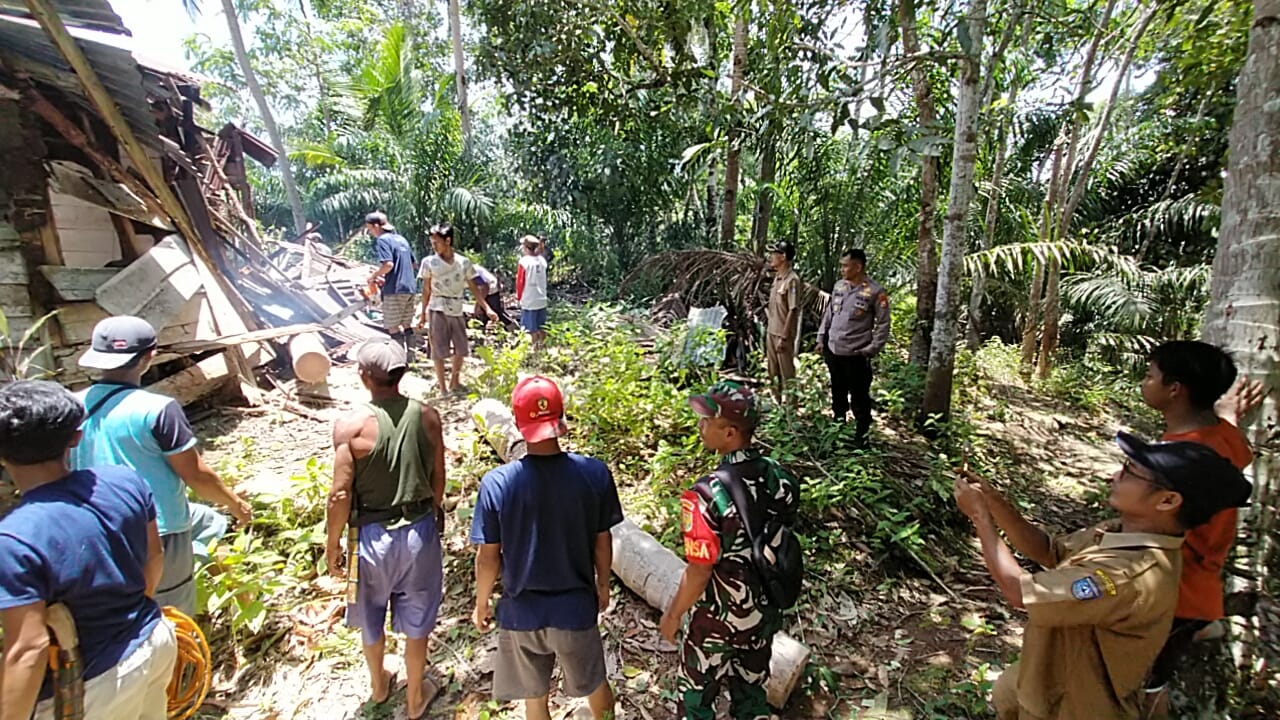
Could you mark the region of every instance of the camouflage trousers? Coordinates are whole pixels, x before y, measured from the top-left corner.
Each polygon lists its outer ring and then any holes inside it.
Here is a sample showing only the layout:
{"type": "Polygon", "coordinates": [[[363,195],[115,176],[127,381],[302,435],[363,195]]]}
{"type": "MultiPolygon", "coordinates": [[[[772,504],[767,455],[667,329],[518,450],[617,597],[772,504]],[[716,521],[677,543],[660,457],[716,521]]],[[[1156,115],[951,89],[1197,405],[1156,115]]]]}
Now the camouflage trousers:
{"type": "Polygon", "coordinates": [[[681,650],[682,672],[678,680],[678,717],[687,720],[714,720],[716,703],[722,683],[727,687],[730,699],[730,716],[736,720],[768,720],[773,713],[767,702],[765,683],[768,677],[772,639],[777,623],[765,621],[758,613],[748,613],[761,620],[752,627],[743,628],[741,623],[730,624],[724,618],[729,616],[710,603],[699,603],[693,610],[681,650]]]}

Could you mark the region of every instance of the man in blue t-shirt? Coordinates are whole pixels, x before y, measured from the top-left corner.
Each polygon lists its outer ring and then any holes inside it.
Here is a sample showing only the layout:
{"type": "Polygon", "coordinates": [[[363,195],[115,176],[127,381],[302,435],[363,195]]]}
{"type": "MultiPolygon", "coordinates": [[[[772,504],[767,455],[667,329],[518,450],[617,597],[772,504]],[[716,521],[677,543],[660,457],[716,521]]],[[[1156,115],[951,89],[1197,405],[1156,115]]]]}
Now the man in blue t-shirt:
{"type": "Polygon", "coordinates": [[[416,288],[416,264],[412,248],[404,237],[394,232],[385,214],[380,212],[372,212],[365,217],[366,231],[374,238],[375,252],[379,265],[368,282],[382,284],[381,295],[384,327],[393,339],[403,344],[408,352],[412,352],[414,303],[416,288]]]}
{"type": "Polygon", "coordinates": [[[196,614],[194,574],[196,560],[208,561],[209,546],[226,532],[226,519],[210,507],[187,501],[188,486],[200,497],[223,506],[242,524],[252,520],[252,507],[227,486],[205,461],[197,448],[197,439],[180,405],[174,399],[139,387],[156,354],[157,340],[154,328],[145,320],[130,316],[116,316],[104,319],[95,326],[91,348],[79,358],[80,366],[100,373],[94,384],[76,395],[88,410],[81,428],[82,440],[71,450],[71,465],[75,470],[117,464],[132,468],[148,482],[155,499],[159,530],[164,549],[164,572],[156,597],[161,606],[173,606],[188,615],[196,614]]]}
{"type": "Polygon", "coordinates": [[[68,458],[70,448],[78,441],[85,408],[71,393],[53,382],[22,381],[0,385],[0,461],[23,495],[18,505],[0,520],[0,617],[4,632],[3,682],[0,686],[0,720],[18,720],[51,718],[53,685],[46,677],[50,641],[47,626],[49,607],[59,603],[71,612],[84,665],[84,720],[163,720],[167,714],[167,691],[177,654],[175,635],[153,598],[162,573],[162,550],[152,495],[144,480],[128,468],[111,466],[71,471],[68,458]]]}
{"type": "Polygon", "coordinates": [[[481,483],[471,531],[471,543],[479,546],[476,561],[477,597],[472,621],[483,632],[489,629],[490,599],[500,571],[504,589],[496,614],[500,637],[494,671],[493,692],[497,701],[524,700],[527,720],[549,720],[550,681],[554,663],[560,661],[567,696],[585,697],[596,720],[613,717],[614,697],[607,679],[598,616],[608,608],[612,556],[611,529],[624,518],[610,469],[598,460],[562,451],[557,438],[566,432],[561,391],[551,379],[537,376],[521,381],[513,391],[512,404],[515,423],[527,443],[527,455],[487,473],[481,483]]]}

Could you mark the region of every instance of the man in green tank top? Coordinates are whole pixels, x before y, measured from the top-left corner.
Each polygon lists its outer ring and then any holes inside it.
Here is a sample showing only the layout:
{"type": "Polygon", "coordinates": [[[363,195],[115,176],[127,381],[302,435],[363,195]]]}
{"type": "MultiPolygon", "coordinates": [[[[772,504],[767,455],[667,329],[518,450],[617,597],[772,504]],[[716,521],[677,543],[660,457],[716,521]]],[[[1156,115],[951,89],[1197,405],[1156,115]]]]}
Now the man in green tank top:
{"type": "Polygon", "coordinates": [[[444,518],[445,465],[441,418],[435,409],[400,394],[399,385],[408,365],[404,346],[387,340],[365,342],[355,353],[362,382],[371,393],[371,402],[335,421],[333,483],[327,508],[326,564],[331,575],[344,576],[340,539],[345,528],[352,528],[354,567],[349,569],[354,592],[348,594],[347,625],[361,629],[374,702],[386,702],[395,687],[395,676],[384,668],[386,611],[390,604],[393,630],[406,635],[404,655],[407,715],[412,720],[425,716],[428,706],[440,689],[426,674],[428,636],[434,627],[442,595],[442,553],[440,537],[444,518]]]}

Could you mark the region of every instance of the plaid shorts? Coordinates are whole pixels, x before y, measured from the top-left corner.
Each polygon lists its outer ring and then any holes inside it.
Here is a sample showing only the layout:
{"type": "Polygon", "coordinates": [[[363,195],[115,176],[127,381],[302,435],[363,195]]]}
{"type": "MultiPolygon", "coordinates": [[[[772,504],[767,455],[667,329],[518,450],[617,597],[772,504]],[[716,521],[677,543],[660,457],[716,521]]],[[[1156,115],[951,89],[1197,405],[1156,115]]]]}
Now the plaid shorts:
{"type": "Polygon", "coordinates": [[[384,324],[384,328],[391,332],[397,331],[401,328],[409,328],[413,326],[415,303],[414,305],[415,295],[411,293],[404,294],[382,295],[382,308],[384,324]]]}

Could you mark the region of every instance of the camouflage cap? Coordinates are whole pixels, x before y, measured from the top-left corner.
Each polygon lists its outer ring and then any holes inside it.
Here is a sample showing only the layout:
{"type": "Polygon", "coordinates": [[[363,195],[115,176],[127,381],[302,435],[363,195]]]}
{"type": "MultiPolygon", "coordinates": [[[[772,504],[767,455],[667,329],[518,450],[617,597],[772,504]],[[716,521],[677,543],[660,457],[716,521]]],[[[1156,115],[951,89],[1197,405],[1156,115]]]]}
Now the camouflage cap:
{"type": "Polygon", "coordinates": [[[759,403],[753,390],[738,383],[730,381],[721,381],[712,385],[706,392],[691,396],[688,401],[690,406],[699,416],[708,418],[721,417],[731,422],[753,428],[758,423],[760,415],[759,403]]]}

